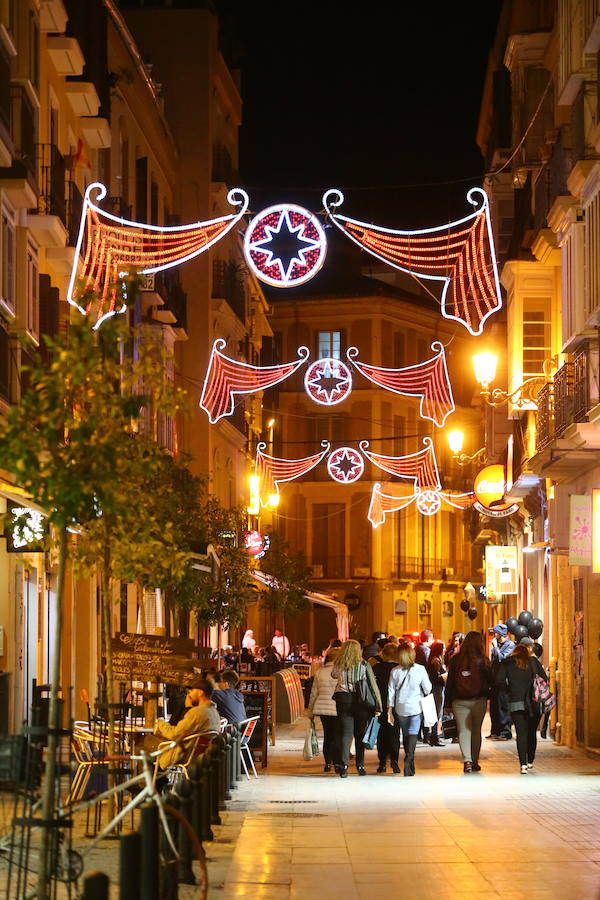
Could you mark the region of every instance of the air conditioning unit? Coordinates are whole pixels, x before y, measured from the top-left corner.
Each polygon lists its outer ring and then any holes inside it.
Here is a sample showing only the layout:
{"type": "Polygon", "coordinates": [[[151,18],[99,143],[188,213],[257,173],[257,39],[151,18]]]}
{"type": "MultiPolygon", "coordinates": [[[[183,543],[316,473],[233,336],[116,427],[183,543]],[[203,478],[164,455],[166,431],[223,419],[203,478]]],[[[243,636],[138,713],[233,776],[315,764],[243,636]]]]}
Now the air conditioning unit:
{"type": "Polygon", "coordinates": [[[355,567],[353,570],[353,577],[370,577],[371,573],[370,567],[355,567]]]}
{"type": "Polygon", "coordinates": [[[308,571],[310,577],[315,578],[323,578],[323,564],[316,564],[307,566],[308,571]]]}

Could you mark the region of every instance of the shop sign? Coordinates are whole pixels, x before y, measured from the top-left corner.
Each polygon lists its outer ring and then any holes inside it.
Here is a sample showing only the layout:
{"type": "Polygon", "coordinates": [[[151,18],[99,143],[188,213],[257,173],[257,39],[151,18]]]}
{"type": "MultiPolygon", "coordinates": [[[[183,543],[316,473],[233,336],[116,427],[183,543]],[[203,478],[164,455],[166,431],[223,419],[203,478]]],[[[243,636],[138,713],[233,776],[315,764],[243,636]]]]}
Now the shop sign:
{"type": "Polygon", "coordinates": [[[255,529],[246,533],[244,537],[244,546],[250,556],[254,559],[260,559],[265,555],[269,548],[270,544],[270,540],[268,535],[264,535],[255,529]]]}
{"type": "Polygon", "coordinates": [[[40,512],[29,507],[23,507],[9,502],[5,521],[4,534],[7,540],[7,552],[19,553],[36,552],[44,552],[44,543],[47,533],[47,521],[45,516],[40,512]]]}
{"type": "Polygon", "coordinates": [[[491,517],[502,517],[510,515],[518,510],[518,504],[504,501],[506,489],[506,479],[504,466],[499,464],[484,467],[477,475],[474,482],[474,491],[476,498],[474,505],[478,512],[491,517]]]}
{"type": "Polygon", "coordinates": [[[571,494],[570,500],[569,547],[569,566],[588,566],[592,564],[593,549],[600,538],[600,533],[597,528],[596,504],[594,507],[594,513],[592,517],[592,496],[571,494]]]}
{"type": "Polygon", "coordinates": [[[486,603],[500,602],[498,595],[513,594],[518,593],[517,562],[517,546],[505,546],[487,545],[485,552],[486,594],[486,603]],[[492,600],[492,595],[496,596],[492,600]]]}

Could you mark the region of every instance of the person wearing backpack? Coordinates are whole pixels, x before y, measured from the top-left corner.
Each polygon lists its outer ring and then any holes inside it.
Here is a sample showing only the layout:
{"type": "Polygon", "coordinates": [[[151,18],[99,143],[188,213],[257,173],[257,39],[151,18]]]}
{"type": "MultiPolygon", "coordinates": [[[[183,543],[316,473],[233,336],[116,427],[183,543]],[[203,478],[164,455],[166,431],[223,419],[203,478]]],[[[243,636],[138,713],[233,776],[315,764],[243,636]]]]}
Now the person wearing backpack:
{"type": "Polygon", "coordinates": [[[457,723],[459,743],[463,759],[464,773],[480,772],[479,758],[482,740],[481,730],[492,682],[491,664],[484,651],[483,639],[481,633],[474,631],[466,634],[459,651],[450,660],[445,692],[445,709],[453,711],[457,723]]]}
{"type": "Polygon", "coordinates": [[[350,747],[353,736],[355,740],[355,755],[358,774],[364,776],[366,772],[364,765],[364,749],[363,739],[370,720],[375,716],[379,716],[382,710],[381,698],[372,667],[363,660],[361,647],[357,641],[350,639],[343,643],[333,665],[331,676],[336,682],[333,697],[336,705],[341,745],[341,764],[339,768],[340,777],[347,778],[350,747]]]}
{"type": "Polygon", "coordinates": [[[532,645],[518,644],[508,659],[502,663],[502,667],[497,676],[497,682],[508,691],[510,713],[516,730],[516,740],[521,774],[526,774],[533,768],[537,745],[537,728],[542,711],[539,703],[532,697],[532,689],[537,675],[547,684],[548,680],[546,673],[539,661],[532,653],[532,645]]]}

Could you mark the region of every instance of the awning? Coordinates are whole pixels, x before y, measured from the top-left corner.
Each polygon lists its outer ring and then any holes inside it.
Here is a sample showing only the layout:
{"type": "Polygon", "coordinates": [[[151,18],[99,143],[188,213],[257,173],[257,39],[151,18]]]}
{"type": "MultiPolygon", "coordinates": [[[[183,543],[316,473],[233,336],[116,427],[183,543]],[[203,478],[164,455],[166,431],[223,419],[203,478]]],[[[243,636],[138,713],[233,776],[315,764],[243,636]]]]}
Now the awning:
{"type": "MultiPolygon", "coordinates": [[[[336,622],[338,634],[338,638],[343,641],[347,640],[349,636],[349,611],[347,605],[339,601],[331,594],[312,591],[307,591],[305,596],[312,604],[326,607],[332,609],[336,615],[336,622]]],[[[271,582],[272,576],[259,570],[253,570],[252,577],[265,588],[269,587],[271,582]]]]}

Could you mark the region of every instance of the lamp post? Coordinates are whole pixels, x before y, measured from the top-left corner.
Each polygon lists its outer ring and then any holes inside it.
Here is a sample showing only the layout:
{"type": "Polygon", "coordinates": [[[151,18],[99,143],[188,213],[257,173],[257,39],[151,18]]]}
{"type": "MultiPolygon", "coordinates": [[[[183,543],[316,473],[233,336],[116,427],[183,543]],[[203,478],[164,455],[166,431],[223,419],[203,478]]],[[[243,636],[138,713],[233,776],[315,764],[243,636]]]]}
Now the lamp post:
{"type": "MultiPolygon", "coordinates": [[[[497,362],[497,355],[490,352],[482,352],[473,355],[473,361],[475,377],[480,387],[480,395],[487,404],[492,407],[497,407],[505,403],[512,402],[518,409],[537,409],[537,389],[548,380],[546,375],[533,376],[527,379],[511,392],[504,391],[499,388],[489,388],[496,376],[497,362]]],[[[552,364],[553,360],[544,361],[544,371],[548,363],[552,364]]]]}
{"type": "Polygon", "coordinates": [[[470,455],[462,452],[464,444],[464,432],[458,429],[447,432],[447,439],[449,447],[452,453],[452,457],[460,467],[473,462],[479,462],[484,463],[486,459],[486,448],[482,447],[474,453],[470,455]]]}

